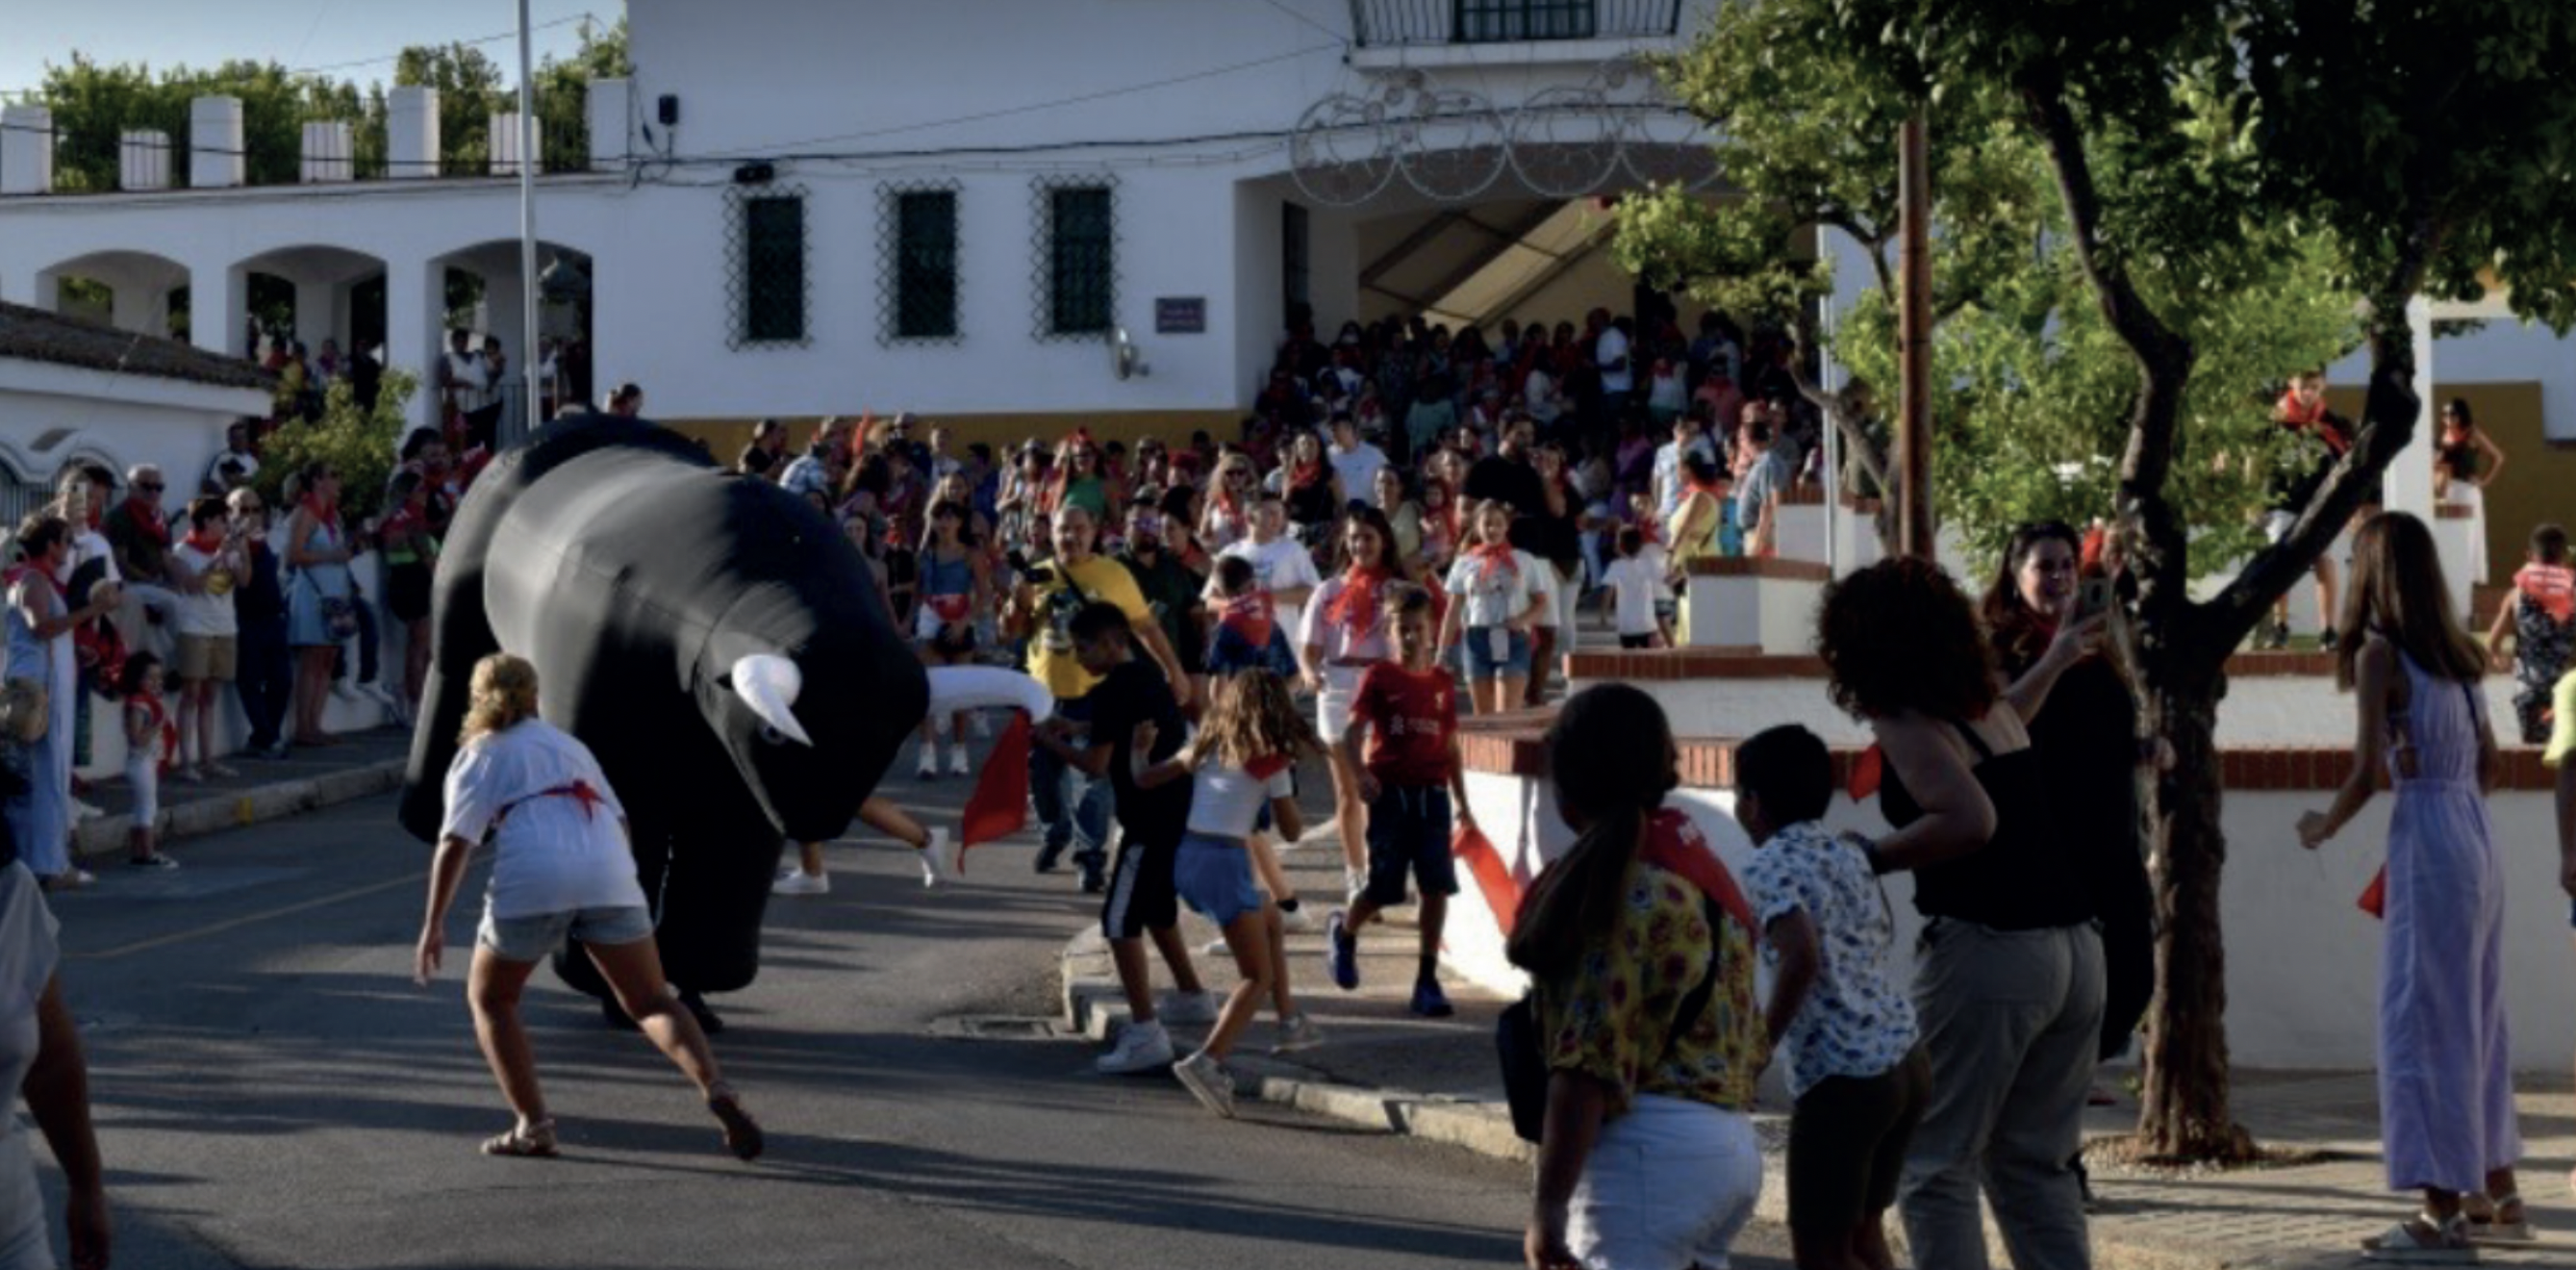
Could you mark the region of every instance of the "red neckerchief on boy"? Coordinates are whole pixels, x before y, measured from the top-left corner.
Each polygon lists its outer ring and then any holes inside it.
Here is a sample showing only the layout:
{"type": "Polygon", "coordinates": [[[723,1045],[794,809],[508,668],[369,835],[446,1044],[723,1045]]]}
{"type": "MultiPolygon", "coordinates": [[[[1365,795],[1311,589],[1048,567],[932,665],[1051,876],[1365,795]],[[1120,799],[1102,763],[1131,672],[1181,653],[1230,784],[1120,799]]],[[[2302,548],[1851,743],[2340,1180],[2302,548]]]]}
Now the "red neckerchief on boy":
{"type": "Polygon", "coordinates": [[[140,533],[167,549],[171,544],[171,531],[158,510],[140,499],[130,497],[126,503],[130,519],[140,533]]]}
{"type": "Polygon", "coordinates": [[[1380,598],[1383,587],[1395,578],[1393,572],[1382,566],[1354,566],[1345,571],[1340,589],[1326,607],[1326,618],[1349,631],[1354,639],[1364,638],[1380,624],[1380,598]]]}
{"type": "Polygon", "coordinates": [[[1222,626],[1239,634],[1256,650],[1267,647],[1275,622],[1273,603],[1268,593],[1256,591],[1226,601],[1219,620],[1222,626]]]}
{"type": "Polygon", "coordinates": [[[206,533],[193,526],[185,540],[186,545],[207,556],[212,557],[220,550],[223,540],[220,532],[206,533]]]}

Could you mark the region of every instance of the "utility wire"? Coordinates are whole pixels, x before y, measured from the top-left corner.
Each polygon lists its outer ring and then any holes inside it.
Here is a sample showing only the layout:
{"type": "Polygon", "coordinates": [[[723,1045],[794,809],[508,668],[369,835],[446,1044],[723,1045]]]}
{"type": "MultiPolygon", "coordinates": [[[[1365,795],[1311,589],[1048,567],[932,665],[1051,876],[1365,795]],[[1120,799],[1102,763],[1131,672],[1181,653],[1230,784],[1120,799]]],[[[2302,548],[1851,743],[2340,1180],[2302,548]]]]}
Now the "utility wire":
{"type": "MultiPolygon", "coordinates": [[[[330,64],[286,69],[281,74],[288,76],[303,76],[376,65],[398,60],[413,47],[440,49],[459,46],[474,47],[517,38],[515,29],[477,38],[410,46],[390,54],[330,64]]],[[[585,12],[537,24],[530,28],[531,32],[544,31],[584,21],[595,21],[595,15],[585,12]]],[[[41,88],[0,89],[0,99],[15,97],[33,98],[41,95],[41,88]]],[[[211,74],[201,73],[184,82],[203,83],[215,79],[211,74]]]]}

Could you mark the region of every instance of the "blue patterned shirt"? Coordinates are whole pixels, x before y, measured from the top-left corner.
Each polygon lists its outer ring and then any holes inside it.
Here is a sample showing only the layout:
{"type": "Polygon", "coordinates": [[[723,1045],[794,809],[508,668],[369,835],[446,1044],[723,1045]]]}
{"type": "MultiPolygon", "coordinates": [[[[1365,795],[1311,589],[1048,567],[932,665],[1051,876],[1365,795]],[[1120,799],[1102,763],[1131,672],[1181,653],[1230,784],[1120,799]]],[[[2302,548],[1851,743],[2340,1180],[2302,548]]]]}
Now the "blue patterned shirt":
{"type": "MultiPolygon", "coordinates": [[[[1762,927],[1802,909],[1816,926],[1821,957],[1817,977],[1782,1041],[1792,1095],[1799,1096],[1828,1077],[1871,1078],[1893,1069],[1912,1048],[1919,1034],[1913,1006],[1891,971],[1889,956],[1895,938],[1892,911],[1859,843],[1828,834],[1817,822],[1804,822],[1782,830],[1755,852],[1745,877],[1762,927]]],[[[1763,958],[1776,968],[1777,954],[1766,941],[1763,958]]]]}

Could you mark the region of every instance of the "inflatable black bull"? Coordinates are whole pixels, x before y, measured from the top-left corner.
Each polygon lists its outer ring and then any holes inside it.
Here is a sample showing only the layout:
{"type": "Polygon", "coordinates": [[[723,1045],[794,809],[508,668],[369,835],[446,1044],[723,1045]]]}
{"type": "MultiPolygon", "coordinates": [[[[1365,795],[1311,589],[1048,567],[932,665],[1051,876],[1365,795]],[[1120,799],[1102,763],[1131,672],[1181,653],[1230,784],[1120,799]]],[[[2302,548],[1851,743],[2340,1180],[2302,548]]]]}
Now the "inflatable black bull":
{"type": "MultiPolygon", "coordinates": [[[[825,841],[841,834],[927,706],[925,673],[895,631],[866,565],[835,526],[806,502],[767,483],[728,476],[679,435],[638,421],[592,417],[550,426],[485,469],[460,507],[435,572],[432,667],[408,768],[400,819],[412,834],[431,841],[441,826],[444,776],[455,754],[474,662],[502,650],[530,659],[541,678],[541,715],[589,745],[628,810],[640,877],[657,907],[659,948],[671,983],[690,994],[739,989],[756,977],[761,923],[784,840],[825,841]]],[[[556,965],[573,987],[606,996],[588,959],[571,950],[556,965]]]]}

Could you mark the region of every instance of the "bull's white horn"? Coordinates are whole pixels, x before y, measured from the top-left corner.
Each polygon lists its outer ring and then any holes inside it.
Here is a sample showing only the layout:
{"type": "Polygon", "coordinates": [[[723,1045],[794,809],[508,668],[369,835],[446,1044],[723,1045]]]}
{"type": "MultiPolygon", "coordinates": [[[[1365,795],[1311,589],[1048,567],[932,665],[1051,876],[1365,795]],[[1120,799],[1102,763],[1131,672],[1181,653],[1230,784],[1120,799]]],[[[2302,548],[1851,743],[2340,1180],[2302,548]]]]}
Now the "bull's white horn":
{"type": "Polygon", "coordinates": [[[730,678],[734,692],[765,723],[796,743],[811,746],[810,737],[796,718],[792,708],[802,689],[802,672],[792,659],[777,654],[763,653],[743,656],[733,665],[730,678]]]}

